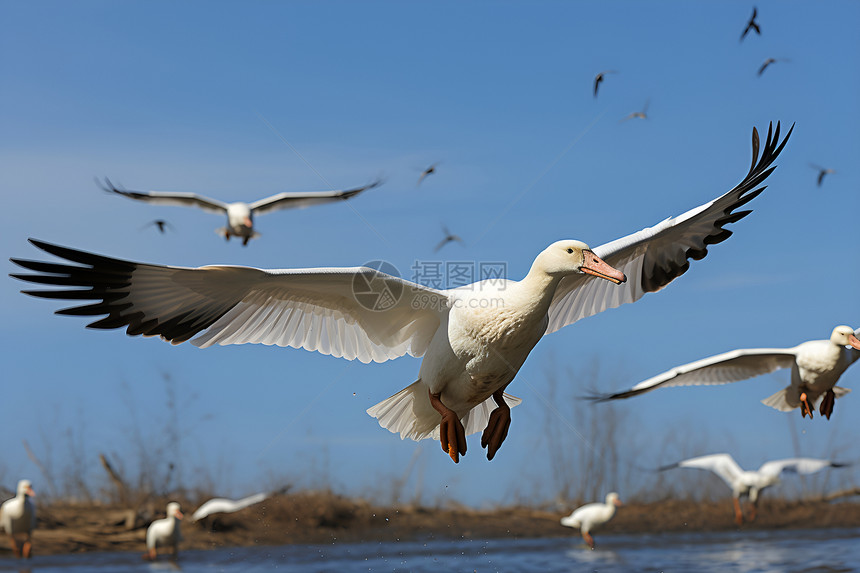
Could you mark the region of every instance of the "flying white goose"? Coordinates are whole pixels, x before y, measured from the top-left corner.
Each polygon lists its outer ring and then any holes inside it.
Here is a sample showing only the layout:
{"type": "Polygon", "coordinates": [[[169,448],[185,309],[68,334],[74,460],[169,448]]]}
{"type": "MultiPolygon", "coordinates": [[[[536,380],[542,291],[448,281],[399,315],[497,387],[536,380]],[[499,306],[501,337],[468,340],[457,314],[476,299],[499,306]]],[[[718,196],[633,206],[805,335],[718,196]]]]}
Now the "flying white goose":
{"type": "Polygon", "coordinates": [[[12,550],[15,557],[31,558],[32,552],[31,534],[36,525],[36,512],[35,505],[31,498],[36,496],[29,480],[23,479],[17,483],[17,495],[3,503],[0,507],[0,525],[9,537],[12,550]],[[23,539],[20,546],[18,542],[19,538],[23,539]]]}
{"type": "Polygon", "coordinates": [[[791,384],[761,402],[780,411],[790,411],[800,406],[802,417],[813,416],[814,405],[820,400],[820,413],[829,419],[833,410],[835,400],[851,391],[835,385],[846,369],[860,358],[860,329],[854,331],[851,327],[842,325],[834,328],[829,340],[818,340],[808,341],[788,349],[768,348],[734,350],[677,367],[637,384],[628,390],[594,397],[598,401],[628,398],[662,387],[697,385],[716,385],[745,380],[783,368],[791,368],[791,384]]]}
{"type": "Polygon", "coordinates": [[[250,203],[239,202],[227,203],[190,192],[130,191],[115,187],[109,179],[105,178],[105,184],[101,187],[106,191],[118,194],[128,198],[159,205],[192,206],[198,207],[208,212],[227,215],[227,226],[215,231],[229,240],[233,235],[242,239],[242,244],[246,246],[250,239],[257,238],[260,234],[254,231],[253,216],[273,211],[291,208],[302,208],[314,205],[349,199],[361,192],[382,184],[379,180],[359,188],[348,190],[342,190],[311,192],[284,192],[250,203]]]}
{"type": "Polygon", "coordinates": [[[151,523],[147,530],[146,537],[147,552],[143,556],[144,559],[151,560],[155,560],[157,556],[157,548],[160,546],[170,546],[172,549],[172,557],[175,559],[178,555],[178,545],[182,538],[180,526],[180,520],[184,519],[180,509],[180,504],[176,502],[170,502],[167,506],[165,518],[157,520],[151,523]]]}
{"type": "Polygon", "coordinates": [[[751,505],[749,522],[755,520],[759,496],[764,489],[779,483],[779,476],[784,473],[811,474],[830,467],[842,467],[846,465],[825,460],[809,458],[794,458],[770,461],[765,463],[756,471],[744,471],[728,453],[721,453],[692,458],[659,469],[662,471],[678,467],[703,469],[711,471],[720,477],[732,490],[735,519],[738,526],[743,523],[743,514],[740,504],[740,497],[748,496],[751,505]]]}
{"type": "Polygon", "coordinates": [[[262,492],[245,497],[238,500],[233,500],[225,498],[212,498],[202,504],[191,516],[191,521],[194,522],[201,520],[210,515],[218,513],[233,513],[263,501],[276,492],[262,492]]]}
{"type": "Polygon", "coordinates": [[[302,348],[352,360],[383,362],[407,354],[423,358],[416,382],[367,411],[385,428],[413,440],[436,437],[455,463],[466,450],[466,436],[484,429],[480,443],[491,460],[508,433],[511,407],[521,401],[503,393],[541,337],[583,318],[640,299],[645,293],[660,290],[687,270],[690,259],[703,259],[709,246],[732,235],[725,227],[752,212],[734,210],[756,197],[765,187],[756,187],[776,168],[771,166],[792,132],[779,144],[779,124],[770,128],[760,162],[758,132],[753,128],[753,160],[749,173],[733,190],[686,213],[591,250],[583,242],[568,240],[555,242],[537,256],[527,276],[521,281],[494,279],[444,291],[428,288],[368,267],[268,270],[228,266],[208,266],[195,269],[145,264],[115,259],[32,240],[35,246],[78,265],[12,259],[17,264],[39,274],[11,275],[26,281],[63,287],[56,290],[23,292],[38,297],[97,302],[56,311],[62,315],[105,316],[88,326],[105,329],[125,327],[128,335],[158,335],[176,345],[193,337],[196,346],[254,343],[302,348]]]}
{"type": "Polygon", "coordinates": [[[591,503],[580,507],[572,512],[569,516],[563,517],[560,521],[562,525],[574,528],[579,528],[582,536],[585,541],[592,550],[595,547],[594,540],[590,533],[591,530],[600,526],[612,519],[616,512],[616,508],[623,505],[617,493],[611,492],[605,497],[605,503],[591,503]]]}

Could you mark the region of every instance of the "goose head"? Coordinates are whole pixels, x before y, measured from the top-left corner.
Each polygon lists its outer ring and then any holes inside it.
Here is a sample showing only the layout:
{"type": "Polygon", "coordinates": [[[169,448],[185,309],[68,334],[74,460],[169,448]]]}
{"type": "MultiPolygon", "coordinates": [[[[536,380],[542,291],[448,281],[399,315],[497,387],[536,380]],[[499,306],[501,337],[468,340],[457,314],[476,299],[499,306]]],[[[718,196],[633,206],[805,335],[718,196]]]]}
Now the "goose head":
{"type": "Polygon", "coordinates": [[[17,492],[18,496],[35,497],[35,493],[32,487],[30,480],[23,479],[18,482],[17,487],[17,492]]]}
{"type": "Polygon", "coordinates": [[[606,505],[618,507],[622,505],[622,501],[620,500],[619,496],[616,492],[612,492],[606,495],[605,501],[606,505]]]}
{"type": "Polygon", "coordinates": [[[167,517],[174,517],[178,519],[183,519],[183,515],[180,510],[180,504],[176,502],[170,502],[167,506],[167,517]]]}
{"type": "Polygon", "coordinates": [[[839,346],[851,346],[860,351],[860,341],[854,333],[854,330],[849,326],[841,325],[834,328],[831,335],[830,340],[833,343],[839,346]]]}
{"type": "Polygon", "coordinates": [[[552,244],[537,256],[533,266],[548,275],[554,277],[561,277],[572,274],[588,274],[611,281],[616,284],[626,282],[626,276],[620,271],[612,267],[597,256],[585,243],[575,240],[562,240],[552,244]]]}

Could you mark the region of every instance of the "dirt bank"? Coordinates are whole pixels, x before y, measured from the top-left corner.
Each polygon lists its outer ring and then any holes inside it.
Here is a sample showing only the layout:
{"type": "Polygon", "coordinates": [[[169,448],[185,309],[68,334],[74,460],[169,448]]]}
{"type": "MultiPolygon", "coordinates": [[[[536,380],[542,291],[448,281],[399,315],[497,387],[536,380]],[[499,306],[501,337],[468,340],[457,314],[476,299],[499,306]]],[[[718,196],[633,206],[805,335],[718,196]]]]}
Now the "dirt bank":
{"type": "MultiPolygon", "coordinates": [[[[183,523],[183,549],[203,549],[260,544],[271,545],[283,544],[471,538],[517,538],[566,536],[577,535],[576,531],[560,526],[559,520],[564,513],[522,508],[506,508],[490,511],[466,509],[387,508],[326,493],[311,492],[278,496],[234,514],[224,515],[204,524],[183,523]]],[[[34,553],[41,555],[88,551],[143,551],[146,523],[137,512],[117,507],[57,503],[38,507],[39,527],[34,534],[34,553]]],[[[722,501],[699,503],[675,500],[646,504],[629,503],[623,506],[601,533],[628,533],[735,529],[731,502],[728,498],[722,501]]],[[[844,502],[781,501],[765,499],[760,503],[758,521],[744,525],[743,529],[860,527],[860,503],[844,502]]],[[[0,555],[8,555],[8,541],[0,541],[0,555]]],[[[184,504],[186,511],[194,506],[184,504]]]]}

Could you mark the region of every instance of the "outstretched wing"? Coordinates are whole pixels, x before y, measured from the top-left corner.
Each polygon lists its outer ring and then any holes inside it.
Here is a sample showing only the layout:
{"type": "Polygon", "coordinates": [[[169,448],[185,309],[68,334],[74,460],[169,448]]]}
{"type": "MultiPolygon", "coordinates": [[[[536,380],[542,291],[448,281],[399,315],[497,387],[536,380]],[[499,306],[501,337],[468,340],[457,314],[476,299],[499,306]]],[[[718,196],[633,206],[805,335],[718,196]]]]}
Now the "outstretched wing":
{"type": "Polygon", "coordinates": [[[702,469],[711,471],[717,475],[727,483],[730,487],[734,487],[734,483],[738,480],[743,471],[730,454],[723,453],[709,455],[688,459],[662,469],[668,469],[672,467],[678,467],[702,469]]]}
{"type": "Polygon", "coordinates": [[[348,199],[366,190],[379,186],[383,181],[378,180],[370,184],[359,188],[347,190],[324,191],[314,192],[285,192],[259,200],[249,205],[252,211],[257,214],[278,210],[292,208],[302,208],[314,205],[348,199]]]}
{"type": "Polygon", "coordinates": [[[753,152],[752,165],[746,177],[730,191],[718,198],[678,216],[667,219],[653,227],[647,228],[593,249],[598,256],[610,265],[625,273],[628,279],[626,283],[619,285],[586,275],[577,274],[565,277],[558,286],[549,310],[549,323],[546,333],[551,333],[582,318],[628,303],[637,301],[646,293],[660,290],[686,271],[689,266],[689,259],[699,260],[707,256],[707,246],[724,241],[733,233],[724,227],[745,217],[751,210],[735,211],[761,193],[766,187],[755,188],[768,177],[775,167],[770,166],[782,150],[791,134],[793,127],[779,144],[780,123],[774,131],[770,125],[761,160],[758,159],[759,141],[757,130],[753,129],[752,144],[753,152]]]}
{"type": "Polygon", "coordinates": [[[103,186],[97,179],[97,183],[106,191],[132,199],[159,205],[186,206],[198,207],[208,212],[219,214],[227,211],[227,204],[221,201],[193,193],[186,192],[134,191],[120,189],[113,185],[107,177],[103,186]]]}
{"type": "Polygon", "coordinates": [[[383,362],[406,354],[422,356],[440,322],[440,313],[448,311],[448,298],[443,292],[427,288],[368,267],[270,270],[232,266],[188,268],[144,264],[110,258],[33,240],[36,247],[74,264],[11,259],[16,264],[39,274],[17,274],[11,276],[28,282],[63,287],[57,290],[28,290],[23,293],[38,297],[65,300],[84,300],[97,302],[58,310],[58,314],[88,316],[108,315],[88,325],[92,328],[109,329],[125,327],[129,335],[159,336],[177,345],[197,335],[191,343],[201,346],[254,343],[302,348],[352,360],[383,362]]]}
{"type": "Polygon", "coordinates": [[[758,472],[768,476],[777,477],[783,473],[812,474],[830,467],[844,467],[846,464],[837,463],[827,460],[808,458],[791,458],[789,459],[775,460],[764,463],[759,469],[758,472]]]}
{"type": "Polygon", "coordinates": [[[599,401],[604,401],[632,397],[661,387],[700,385],[717,385],[740,381],[785,368],[789,368],[794,364],[796,356],[793,349],[739,349],[679,366],[635,385],[628,390],[591,397],[599,401]]]}

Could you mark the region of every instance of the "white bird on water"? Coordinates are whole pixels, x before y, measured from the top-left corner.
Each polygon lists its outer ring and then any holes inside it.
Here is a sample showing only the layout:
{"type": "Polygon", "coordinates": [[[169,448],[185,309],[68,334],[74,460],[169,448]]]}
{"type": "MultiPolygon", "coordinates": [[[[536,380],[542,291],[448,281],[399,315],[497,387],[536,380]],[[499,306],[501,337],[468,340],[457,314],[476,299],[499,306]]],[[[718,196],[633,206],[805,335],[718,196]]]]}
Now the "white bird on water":
{"type": "Polygon", "coordinates": [[[254,229],[253,216],[279,210],[293,208],[303,208],[314,205],[346,200],[366,190],[381,185],[381,180],[355,189],[311,192],[283,192],[251,203],[237,202],[228,203],[189,192],[133,191],[116,188],[107,177],[104,185],[100,184],[104,190],[132,199],[159,205],[188,206],[198,207],[208,212],[227,215],[227,227],[219,228],[216,232],[227,240],[234,236],[241,239],[244,246],[252,239],[260,236],[254,229]]]}
{"type": "Polygon", "coordinates": [[[31,539],[32,531],[36,526],[36,509],[32,498],[36,496],[30,481],[25,478],[18,482],[16,496],[4,502],[0,508],[0,525],[9,537],[13,554],[17,558],[23,557],[29,559],[32,555],[32,543],[31,539]]]}
{"type": "Polygon", "coordinates": [[[183,515],[180,510],[180,504],[176,502],[171,502],[167,504],[166,513],[166,517],[155,521],[151,523],[147,530],[146,537],[146,543],[147,551],[143,556],[144,559],[153,560],[157,559],[157,548],[168,546],[172,548],[172,559],[178,558],[178,545],[182,538],[180,525],[183,515]]]}
{"type": "Polygon", "coordinates": [[[367,411],[385,428],[411,439],[436,438],[455,463],[466,453],[466,435],[483,430],[481,442],[491,460],[508,434],[511,408],[521,400],[503,393],[541,337],[588,316],[640,299],[645,293],[660,290],[688,269],[690,260],[706,257],[708,246],[723,241],[732,234],[725,226],[749,215],[750,210],[736,211],[765,189],[759,186],[775,167],[771,165],[782,150],[791,132],[779,143],[779,125],[769,130],[760,161],[758,132],[753,128],[753,158],[750,170],[738,185],[719,197],[686,213],[593,249],[578,240],[556,241],[537,256],[527,276],[521,281],[492,279],[445,291],[425,287],[368,267],[267,270],[230,266],[209,266],[194,269],[135,263],[30,240],[37,247],[77,265],[12,259],[16,264],[39,274],[11,275],[34,283],[61,286],[58,290],[22,292],[38,297],[97,302],[60,310],[59,314],[92,316],[107,315],[88,326],[106,329],[125,327],[128,335],[158,335],[176,345],[192,338],[196,346],[254,343],[302,348],[352,360],[383,362],[407,354],[423,358],[416,382],[367,411]]]}
{"type": "Polygon", "coordinates": [[[749,521],[755,521],[759,496],[763,490],[779,483],[781,474],[811,474],[830,467],[840,468],[845,465],[826,460],[809,458],[795,458],[775,460],[764,463],[757,471],[744,471],[728,453],[720,453],[691,458],[671,465],[662,467],[660,471],[676,468],[693,468],[711,471],[721,478],[732,490],[735,520],[738,525],[742,525],[744,518],[740,503],[740,497],[748,496],[751,506],[749,521]]]}
{"type": "Polygon", "coordinates": [[[583,538],[590,548],[594,550],[595,544],[590,531],[606,523],[613,518],[616,512],[616,508],[622,505],[619,495],[615,492],[610,492],[605,499],[605,503],[591,503],[580,507],[572,512],[569,516],[564,517],[559,521],[562,525],[574,528],[579,528],[583,538]]]}
{"type": "Polygon", "coordinates": [[[842,325],[834,328],[829,340],[818,340],[808,341],[791,348],[759,348],[734,350],[677,367],[637,384],[628,390],[594,397],[598,402],[631,397],[662,387],[698,385],[716,385],[745,380],[783,368],[791,368],[791,384],[761,402],[780,411],[790,411],[800,407],[802,417],[812,417],[815,404],[819,402],[819,412],[829,419],[833,411],[835,400],[851,391],[835,385],[845,370],[860,358],[860,329],[855,331],[849,326],[842,325]]]}

